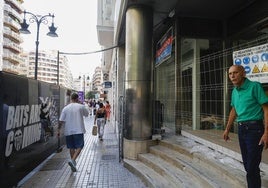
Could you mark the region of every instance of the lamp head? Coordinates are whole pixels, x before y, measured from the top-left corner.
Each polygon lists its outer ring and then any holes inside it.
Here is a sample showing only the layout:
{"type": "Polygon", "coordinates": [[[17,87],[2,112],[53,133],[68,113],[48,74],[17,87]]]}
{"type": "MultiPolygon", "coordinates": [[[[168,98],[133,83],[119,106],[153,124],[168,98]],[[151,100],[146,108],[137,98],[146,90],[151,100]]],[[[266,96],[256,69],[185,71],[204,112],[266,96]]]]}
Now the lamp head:
{"type": "Polygon", "coordinates": [[[22,20],[24,21],[20,24],[21,26],[20,30],[19,28],[20,33],[26,34],[30,34],[31,32],[28,30],[29,24],[27,24],[25,19],[22,20]]]}
{"type": "Polygon", "coordinates": [[[56,32],[57,28],[53,25],[55,24],[53,22],[49,28],[49,32],[47,34],[48,36],[53,37],[58,37],[57,33],[56,32]]]}

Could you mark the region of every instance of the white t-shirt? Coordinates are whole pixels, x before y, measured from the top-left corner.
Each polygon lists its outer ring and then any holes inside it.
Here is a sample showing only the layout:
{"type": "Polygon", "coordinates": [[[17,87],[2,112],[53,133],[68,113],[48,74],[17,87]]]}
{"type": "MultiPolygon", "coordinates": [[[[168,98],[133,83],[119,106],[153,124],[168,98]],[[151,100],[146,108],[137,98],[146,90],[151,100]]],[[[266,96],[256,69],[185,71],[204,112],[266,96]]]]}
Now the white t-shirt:
{"type": "Polygon", "coordinates": [[[95,106],[96,110],[100,109],[99,108],[99,106],[98,102],[95,106]]]}
{"type": "Polygon", "coordinates": [[[83,116],[88,116],[89,113],[85,106],[81,104],[77,103],[71,103],[66,106],[63,109],[59,120],[65,122],[64,135],[66,136],[71,135],[84,133],[86,132],[84,123],[84,119],[83,116]]]}

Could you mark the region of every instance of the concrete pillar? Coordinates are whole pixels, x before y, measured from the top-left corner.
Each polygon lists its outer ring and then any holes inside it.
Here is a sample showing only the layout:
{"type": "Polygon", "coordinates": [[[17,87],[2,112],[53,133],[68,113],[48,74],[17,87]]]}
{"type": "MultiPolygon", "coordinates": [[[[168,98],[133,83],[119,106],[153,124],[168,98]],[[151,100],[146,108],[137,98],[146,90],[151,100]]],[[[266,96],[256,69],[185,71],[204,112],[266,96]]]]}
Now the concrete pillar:
{"type": "MultiPolygon", "coordinates": [[[[126,73],[125,82],[125,100],[126,104],[125,109],[125,121],[126,131],[124,144],[125,142],[128,147],[124,147],[124,157],[126,157],[131,149],[136,148],[143,148],[142,151],[146,151],[141,145],[147,144],[147,140],[151,139],[152,131],[152,102],[153,98],[152,93],[152,45],[153,23],[153,12],[151,8],[146,6],[133,6],[128,8],[126,15],[126,51],[125,58],[126,56],[125,69],[126,73]]],[[[141,152],[139,149],[134,154],[141,152]]],[[[133,157],[133,150],[131,154],[133,157]]]]}

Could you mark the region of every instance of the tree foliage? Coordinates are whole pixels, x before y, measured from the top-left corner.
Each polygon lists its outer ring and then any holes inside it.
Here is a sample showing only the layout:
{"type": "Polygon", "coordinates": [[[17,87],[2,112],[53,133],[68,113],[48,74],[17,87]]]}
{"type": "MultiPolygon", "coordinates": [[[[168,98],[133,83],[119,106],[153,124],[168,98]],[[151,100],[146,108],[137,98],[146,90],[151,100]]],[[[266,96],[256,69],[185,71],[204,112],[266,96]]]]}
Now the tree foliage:
{"type": "Polygon", "coordinates": [[[99,93],[96,91],[90,91],[86,93],[86,99],[92,99],[93,98],[94,99],[95,98],[95,94],[99,93]]]}

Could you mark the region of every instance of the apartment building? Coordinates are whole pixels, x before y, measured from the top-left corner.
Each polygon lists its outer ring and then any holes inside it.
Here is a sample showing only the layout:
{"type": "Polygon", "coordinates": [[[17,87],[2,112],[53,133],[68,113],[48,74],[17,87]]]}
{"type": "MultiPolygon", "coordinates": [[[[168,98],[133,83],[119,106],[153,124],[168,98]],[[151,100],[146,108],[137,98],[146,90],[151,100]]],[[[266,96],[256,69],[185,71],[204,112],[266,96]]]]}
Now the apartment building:
{"type": "Polygon", "coordinates": [[[29,63],[28,57],[29,57],[27,52],[23,51],[24,52],[20,53],[20,56],[22,63],[19,64],[18,66],[19,66],[18,68],[20,72],[19,71],[19,75],[21,75],[27,77],[28,75],[29,70],[28,67],[28,61],[29,63]]]}
{"type": "Polygon", "coordinates": [[[89,74],[82,74],[77,77],[73,79],[73,89],[77,91],[82,91],[86,94],[90,91],[92,91],[92,86],[90,80],[90,78],[89,74]]]}
{"type": "Polygon", "coordinates": [[[23,9],[21,4],[24,1],[20,0],[5,0],[0,2],[0,71],[4,71],[16,74],[23,74],[24,69],[25,65],[25,61],[23,59],[20,54],[23,50],[20,45],[23,41],[19,33],[21,18],[21,14],[23,9]]]}
{"type": "Polygon", "coordinates": [[[99,67],[96,67],[92,78],[92,90],[94,91],[98,91],[99,94],[102,94],[103,93],[102,80],[103,82],[102,75],[102,71],[101,67],[97,66],[99,67]]]}
{"type": "MultiPolygon", "coordinates": [[[[38,70],[37,74],[38,80],[44,81],[49,83],[53,83],[57,84],[58,76],[59,76],[59,85],[62,86],[72,89],[73,89],[73,80],[71,71],[69,66],[67,57],[65,56],[59,56],[59,63],[57,59],[58,57],[58,52],[55,50],[40,50],[38,54],[38,70]],[[59,74],[58,73],[59,70],[59,74]]],[[[28,77],[30,78],[34,78],[35,70],[35,51],[31,51],[27,54],[29,55],[28,60],[28,77]]]]}

